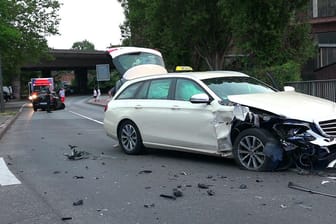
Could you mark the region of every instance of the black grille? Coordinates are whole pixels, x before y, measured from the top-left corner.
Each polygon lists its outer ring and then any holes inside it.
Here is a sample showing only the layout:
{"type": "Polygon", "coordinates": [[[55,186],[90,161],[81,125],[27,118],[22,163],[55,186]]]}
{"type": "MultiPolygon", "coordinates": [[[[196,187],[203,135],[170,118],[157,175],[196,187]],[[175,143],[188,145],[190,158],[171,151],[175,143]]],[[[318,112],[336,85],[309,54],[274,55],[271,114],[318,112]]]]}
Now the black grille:
{"type": "Polygon", "coordinates": [[[324,121],[319,122],[319,124],[324,133],[330,136],[336,137],[336,119],[332,120],[324,121]]]}

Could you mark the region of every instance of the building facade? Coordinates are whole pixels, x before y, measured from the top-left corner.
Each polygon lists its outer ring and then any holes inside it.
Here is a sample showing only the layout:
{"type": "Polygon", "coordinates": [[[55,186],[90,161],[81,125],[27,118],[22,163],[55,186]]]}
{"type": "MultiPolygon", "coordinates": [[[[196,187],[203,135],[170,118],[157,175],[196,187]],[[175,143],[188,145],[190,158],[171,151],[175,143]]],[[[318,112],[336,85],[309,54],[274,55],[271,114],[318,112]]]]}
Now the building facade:
{"type": "Polygon", "coordinates": [[[317,53],[315,58],[309,61],[305,67],[302,72],[302,78],[305,80],[317,80],[336,79],[336,0],[310,0],[310,8],[309,12],[310,16],[310,22],[312,26],[312,33],[317,43],[317,53]]]}

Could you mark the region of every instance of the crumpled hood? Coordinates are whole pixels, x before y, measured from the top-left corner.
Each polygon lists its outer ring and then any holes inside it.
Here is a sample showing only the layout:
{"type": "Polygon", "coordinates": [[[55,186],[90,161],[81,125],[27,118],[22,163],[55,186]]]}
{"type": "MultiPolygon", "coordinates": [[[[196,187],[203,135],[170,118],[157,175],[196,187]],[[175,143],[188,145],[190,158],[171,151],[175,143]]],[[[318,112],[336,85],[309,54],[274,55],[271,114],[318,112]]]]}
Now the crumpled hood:
{"type": "Polygon", "coordinates": [[[336,119],[336,103],[320,98],[304,94],[290,91],[292,92],[283,92],[265,93],[255,94],[233,95],[228,96],[228,99],[232,102],[240,104],[246,106],[268,111],[275,114],[289,118],[294,119],[310,122],[316,122],[325,120],[336,119]]]}

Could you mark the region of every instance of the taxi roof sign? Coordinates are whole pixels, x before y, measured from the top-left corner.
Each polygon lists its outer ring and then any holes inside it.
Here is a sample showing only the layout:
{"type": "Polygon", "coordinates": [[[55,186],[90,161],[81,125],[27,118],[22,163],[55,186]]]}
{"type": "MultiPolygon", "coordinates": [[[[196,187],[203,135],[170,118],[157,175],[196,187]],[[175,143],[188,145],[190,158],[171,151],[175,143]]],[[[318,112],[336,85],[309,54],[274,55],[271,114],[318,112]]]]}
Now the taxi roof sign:
{"type": "Polygon", "coordinates": [[[192,67],[190,66],[176,66],[175,69],[176,72],[189,72],[193,71],[192,67]]]}

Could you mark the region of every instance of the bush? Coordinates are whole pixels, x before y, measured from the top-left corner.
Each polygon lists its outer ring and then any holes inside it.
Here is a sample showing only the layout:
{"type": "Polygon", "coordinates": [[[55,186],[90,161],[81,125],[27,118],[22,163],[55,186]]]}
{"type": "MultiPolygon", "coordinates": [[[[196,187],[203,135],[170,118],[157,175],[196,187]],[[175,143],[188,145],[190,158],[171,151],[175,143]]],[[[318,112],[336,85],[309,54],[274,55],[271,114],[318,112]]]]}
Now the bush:
{"type": "Polygon", "coordinates": [[[276,83],[277,86],[274,87],[279,88],[277,89],[282,90],[284,86],[284,83],[291,81],[300,81],[301,79],[301,72],[300,65],[294,62],[290,61],[282,65],[279,65],[265,68],[257,69],[252,69],[246,72],[248,74],[269,84],[274,86],[270,77],[267,74],[267,73],[271,75],[276,83]]]}

